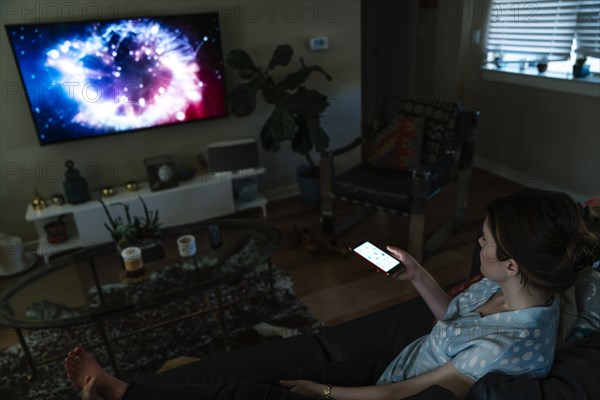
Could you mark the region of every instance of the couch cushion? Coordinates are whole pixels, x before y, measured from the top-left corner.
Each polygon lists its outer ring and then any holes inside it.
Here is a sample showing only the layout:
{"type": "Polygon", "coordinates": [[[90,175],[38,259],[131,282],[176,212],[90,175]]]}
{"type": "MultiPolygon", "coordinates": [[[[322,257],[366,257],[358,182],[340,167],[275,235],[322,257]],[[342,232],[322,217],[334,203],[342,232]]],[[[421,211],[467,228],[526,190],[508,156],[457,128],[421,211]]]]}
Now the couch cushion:
{"type": "MultiPolygon", "coordinates": [[[[412,182],[412,172],[392,170],[382,170],[366,163],[362,163],[337,176],[332,180],[331,189],[334,196],[342,198],[347,198],[365,204],[376,204],[383,209],[394,212],[407,213],[410,209],[410,197],[412,182]]],[[[429,184],[428,191],[429,197],[434,196],[439,190],[442,184],[446,182],[449,177],[445,174],[432,172],[428,180],[429,184]]]]}

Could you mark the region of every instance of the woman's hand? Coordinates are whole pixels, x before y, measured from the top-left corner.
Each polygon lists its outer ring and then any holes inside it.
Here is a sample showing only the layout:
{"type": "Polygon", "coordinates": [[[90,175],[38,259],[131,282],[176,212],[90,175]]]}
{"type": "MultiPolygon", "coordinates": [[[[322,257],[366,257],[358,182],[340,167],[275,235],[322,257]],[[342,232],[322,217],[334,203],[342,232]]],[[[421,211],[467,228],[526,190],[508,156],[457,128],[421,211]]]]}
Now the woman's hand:
{"type": "Polygon", "coordinates": [[[294,392],[310,397],[317,399],[323,399],[324,395],[325,385],[310,381],[304,380],[281,380],[280,385],[287,388],[290,388],[292,392],[294,392]]]}
{"type": "Polygon", "coordinates": [[[392,278],[399,280],[406,280],[413,281],[422,270],[422,266],[407,252],[397,247],[391,246],[386,246],[387,250],[397,259],[402,263],[404,267],[401,271],[396,273],[392,275],[392,278]]]}

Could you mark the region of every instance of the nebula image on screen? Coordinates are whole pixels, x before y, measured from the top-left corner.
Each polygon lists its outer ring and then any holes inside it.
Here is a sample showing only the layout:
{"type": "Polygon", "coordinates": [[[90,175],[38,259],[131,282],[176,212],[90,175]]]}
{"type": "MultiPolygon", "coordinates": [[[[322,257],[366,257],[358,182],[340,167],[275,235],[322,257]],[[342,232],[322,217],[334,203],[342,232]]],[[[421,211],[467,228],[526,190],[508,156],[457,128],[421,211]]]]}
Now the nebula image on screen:
{"type": "Polygon", "coordinates": [[[170,17],[136,18],[93,22],[14,25],[6,25],[9,38],[19,69],[41,144],[46,144],[218,117],[227,116],[223,57],[222,57],[218,17],[216,13],[170,17]]]}

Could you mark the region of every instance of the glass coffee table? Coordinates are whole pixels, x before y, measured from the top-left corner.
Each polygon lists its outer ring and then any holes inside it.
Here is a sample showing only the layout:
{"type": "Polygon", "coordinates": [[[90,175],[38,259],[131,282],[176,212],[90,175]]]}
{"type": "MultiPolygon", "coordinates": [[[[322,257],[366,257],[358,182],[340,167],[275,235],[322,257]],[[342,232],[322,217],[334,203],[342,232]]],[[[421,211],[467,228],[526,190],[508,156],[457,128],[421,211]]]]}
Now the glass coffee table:
{"type": "Polygon", "coordinates": [[[157,307],[182,298],[214,291],[217,299],[217,311],[223,337],[228,337],[220,291],[221,285],[238,281],[247,274],[266,264],[268,268],[269,291],[272,296],[273,286],[271,256],[280,244],[280,234],[277,229],[262,221],[238,220],[215,220],[163,229],[161,238],[164,248],[164,257],[159,260],[145,263],[143,275],[131,278],[126,274],[120,254],[113,242],[91,247],[60,257],[41,270],[19,281],[1,293],[0,326],[14,328],[31,369],[31,378],[35,375],[37,365],[52,361],[63,355],[36,363],[25,340],[22,330],[64,328],[90,324],[97,324],[115,373],[120,374],[111,344],[111,339],[104,326],[105,321],[118,317],[157,307]],[[195,236],[197,251],[195,256],[180,256],[176,239],[184,235],[195,236]],[[209,245],[208,227],[213,224],[219,225],[223,244],[218,249],[209,245]]]}

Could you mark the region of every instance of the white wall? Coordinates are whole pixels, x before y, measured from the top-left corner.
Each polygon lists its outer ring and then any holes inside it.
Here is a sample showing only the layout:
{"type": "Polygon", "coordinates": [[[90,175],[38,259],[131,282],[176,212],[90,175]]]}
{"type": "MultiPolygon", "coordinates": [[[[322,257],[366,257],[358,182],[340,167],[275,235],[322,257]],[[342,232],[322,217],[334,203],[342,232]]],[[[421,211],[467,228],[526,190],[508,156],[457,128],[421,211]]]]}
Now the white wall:
{"type": "MultiPolygon", "coordinates": [[[[299,65],[298,56],[303,56],[307,64],[319,64],[335,79],[331,83],[319,77],[310,80],[311,86],[329,94],[332,106],[327,110],[323,120],[324,127],[330,136],[332,146],[339,145],[360,134],[360,76],[360,0],[318,2],[310,1],[138,1],[113,0],[109,1],[58,2],[28,1],[2,2],[1,23],[41,22],[137,16],[173,15],[217,10],[221,12],[223,50],[225,54],[236,47],[248,51],[258,65],[266,65],[276,45],[291,44],[296,52],[293,63],[299,65]],[[318,35],[328,35],[331,49],[326,52],[309,52],[306,39],[318,35]]],[[[245,137],[258,137],[260,129],[270,109],[262,103],[253,116],[241,119],[234,117],[114,136],[40,147],[37,140],[34,127],[5,31],[3,26],[0,30],[0,76],[2,91],[0,106],[0,231],[31,239],[34,235],[33,226],[24,220],[25,211],[36,187],[45,198],[63,192],[62,185],[65,160],[72,159],[86,176],[91,189],[96,190],[106,185],[118,186],[131,179],[146,180],[143,158],[166,154],[171,155],[178,166],[197,168],[195,157],[210,142],[245,137]],[[18,93],[12,92],[16,85],[18,93]]],[[[261,153],[261,159],[268,168],[262,187],[271,192],[295,184],[295,166],[304,160],[286,146],[278,153],[261,153]]],[[[238,79],[229,67],[226,72],[227,86],[232,89],[238,79]]]]}

